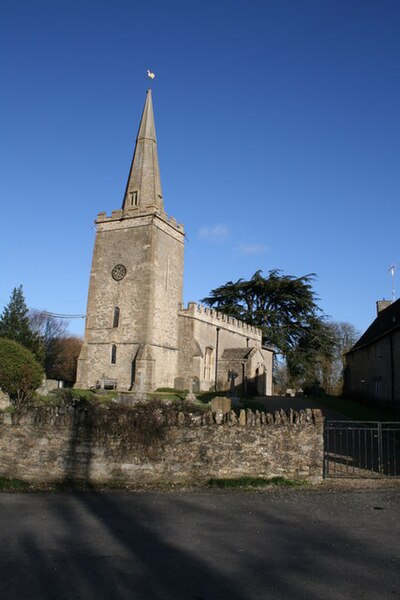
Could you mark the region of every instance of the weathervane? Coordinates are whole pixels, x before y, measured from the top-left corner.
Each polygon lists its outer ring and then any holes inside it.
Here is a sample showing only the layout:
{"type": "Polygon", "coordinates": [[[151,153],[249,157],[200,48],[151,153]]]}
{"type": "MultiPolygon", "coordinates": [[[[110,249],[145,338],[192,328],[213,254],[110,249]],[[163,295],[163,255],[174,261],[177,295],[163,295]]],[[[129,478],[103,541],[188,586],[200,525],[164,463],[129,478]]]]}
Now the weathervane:
{"type": "Polygon", "coordinates": [[[152,81],[155,77],[155,73],[151,71],[148,68],[147,70],[147,74],[148,78],[152,79],[152,81]]]}
{"type": "Polygon", "coordinates": [[[394,303],[395,299],[395,273],[397,268],[395,264],[394,264],[387,270],[391,273],[392,279],[392,300],[394,303]]]}

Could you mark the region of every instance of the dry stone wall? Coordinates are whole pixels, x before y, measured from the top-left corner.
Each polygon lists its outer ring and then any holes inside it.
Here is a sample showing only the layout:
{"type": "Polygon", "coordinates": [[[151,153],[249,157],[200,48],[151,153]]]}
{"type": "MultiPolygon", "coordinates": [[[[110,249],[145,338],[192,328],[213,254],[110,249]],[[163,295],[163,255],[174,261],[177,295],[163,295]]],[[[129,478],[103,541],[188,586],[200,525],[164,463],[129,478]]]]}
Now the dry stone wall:
{"type": "Polygon", "coordinates": [[[66,479],[82,479],[94,483],[117,482],[133,484],[177,482],[200,483],[212,478],[283,476],[289,478],[317,481],[322,477],[323,459],[323,418],[319,410],[279,412],[272,414],[241,410],[239,414],[231,411],[225,415],[221,412],[197,414],[169,411],[166,415],[160,412],[154,425],[155,434],[146,439],[139,422],[129,421],[129,410],[121,412],[115,423],[109,423],[110,416],[105,409],[92,415],[87,410],[71,407],[34,408],[22,414],[0,413],[0,476],[14,477],[35,482],[60,481],[66,479]]]}

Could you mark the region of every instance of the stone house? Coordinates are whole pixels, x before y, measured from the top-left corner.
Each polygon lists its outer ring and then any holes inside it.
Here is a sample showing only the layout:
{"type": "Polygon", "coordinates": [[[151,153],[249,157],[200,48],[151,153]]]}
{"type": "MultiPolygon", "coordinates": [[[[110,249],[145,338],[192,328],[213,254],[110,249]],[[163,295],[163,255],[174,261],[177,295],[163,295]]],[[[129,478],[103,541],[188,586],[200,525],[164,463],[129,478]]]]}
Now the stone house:
{"type": "Polygon", "coordinates": [[[352,397],[400,408],[400,299],[394,302],[384,301],[377,302],[377,317],[353,347],[346,355],[346,366],[344,376],[344,394],[348,397],[352,397]]]}
{"type": "Polygon", "coordinates": [[[151,90],[148,90],[121,210],[113,210],[110,216],[103,212],[99,213],[96,222],[96,236],[90,277],[84,341],[78,362],[76,387],[110,386],[121,390],[150,391],[163,387],[199,390],[227,390],[230,386],[229,374],[235,373],[234,383],[236,390],[264,394],[272,394],[272,373],[273,351],[262,346],[262,337],[259,329],[192,302],[185,308],[182,302],[184,246],[184,226],[165,213],[160,176],[151,90]]]}

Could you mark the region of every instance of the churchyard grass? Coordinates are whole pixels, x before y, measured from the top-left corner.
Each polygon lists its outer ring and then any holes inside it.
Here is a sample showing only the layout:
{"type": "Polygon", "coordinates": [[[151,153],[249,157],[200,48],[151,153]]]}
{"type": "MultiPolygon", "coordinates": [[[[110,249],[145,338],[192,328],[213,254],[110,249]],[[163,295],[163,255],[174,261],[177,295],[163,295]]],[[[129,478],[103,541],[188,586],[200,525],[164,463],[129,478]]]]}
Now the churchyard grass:
{"type": "Polygon", "coordinates": [[[399,419],[399,413],[387,407],[380,408],[372,406],[368,406],[362,403],[336,396],[324,395],[316,397],[310,397],[311,400],[318,402],[325,407],[333,409],[350,419],[357,421],[393,421],[399,419]]]}

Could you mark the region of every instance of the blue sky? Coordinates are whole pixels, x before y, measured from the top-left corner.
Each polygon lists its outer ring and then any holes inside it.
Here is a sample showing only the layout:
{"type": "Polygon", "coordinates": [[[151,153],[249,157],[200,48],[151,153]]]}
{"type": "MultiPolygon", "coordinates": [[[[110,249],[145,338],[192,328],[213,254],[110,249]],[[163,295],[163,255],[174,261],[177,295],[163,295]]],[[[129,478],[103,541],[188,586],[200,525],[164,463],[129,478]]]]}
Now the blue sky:
{"type": "MultiPolygon", "coordinates": [[[[390,265],[400,263],[399,231],[400,213],[400,3],[396,0],[320,0],[108,1],[104,0],[2,1],[0,22],[1,92],[0,193],[1,202],[0,271],[0,299],[7,302],[13,287],[23,283],[28,306],[76,315],[85,312],[94,233],[93,221],[99,211],[110,213],[121,204],[148,81],[147,67],[157,74],[152,86],[165,206],[168,213],[184,224],[188,238],[185,254],[185,301],[200,299],[221,283],[276,268],[297,276],[315,272],[321,309],[335,320],[349,321],[362,331],[375,316],[375,300],[391,296],[390,265]]],[[[83,319],[70,322],[71,332],[83,333],[83,319]]],[[[397,287],[400,295],[400,268],[397,287]]]]}

